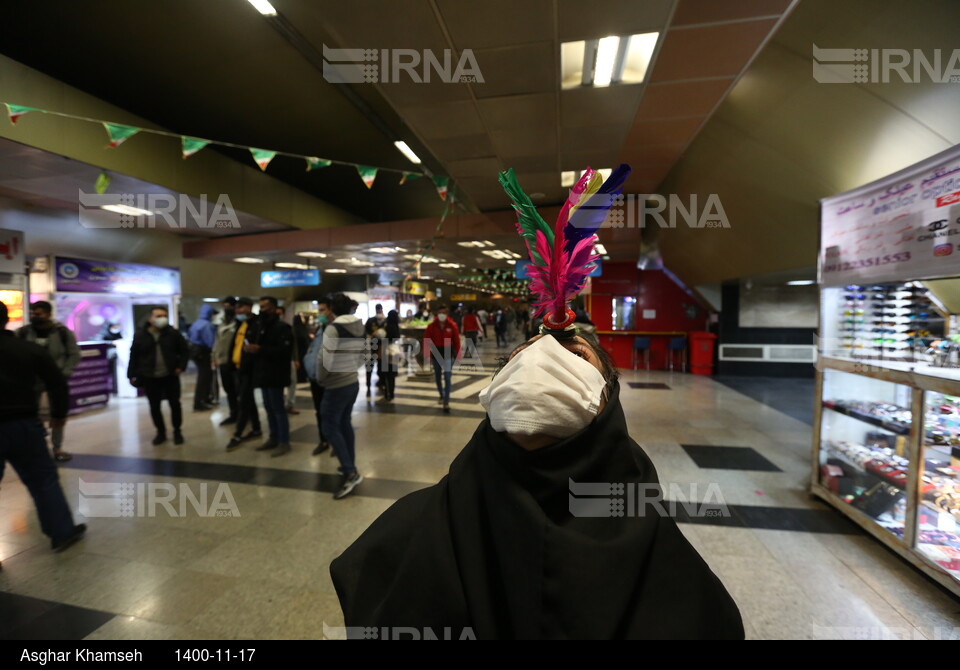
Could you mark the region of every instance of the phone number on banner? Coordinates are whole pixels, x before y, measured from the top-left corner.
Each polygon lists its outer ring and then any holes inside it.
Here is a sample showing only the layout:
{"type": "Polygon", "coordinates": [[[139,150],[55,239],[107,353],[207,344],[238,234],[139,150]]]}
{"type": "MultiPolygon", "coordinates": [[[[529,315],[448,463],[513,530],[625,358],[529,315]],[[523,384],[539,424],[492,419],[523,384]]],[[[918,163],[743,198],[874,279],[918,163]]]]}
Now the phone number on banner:
{"type": "Polygon", "coordinates": [[[823,272],[827,273],[832,272],[844,272],[868,267],[881,266],[896,263],[905,262],[911,260],[911,253],[908,251],[895,254],[857,260],[853,261],[830,264],[823,266],[823,272]]]}

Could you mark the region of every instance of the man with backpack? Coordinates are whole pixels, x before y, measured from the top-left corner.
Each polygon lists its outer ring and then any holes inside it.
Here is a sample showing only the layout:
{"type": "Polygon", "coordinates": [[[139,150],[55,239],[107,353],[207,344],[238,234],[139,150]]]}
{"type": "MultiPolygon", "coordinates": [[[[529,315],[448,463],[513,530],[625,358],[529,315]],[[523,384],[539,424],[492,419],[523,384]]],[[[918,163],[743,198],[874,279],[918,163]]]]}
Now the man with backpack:
{"type": "MultiPolygon", "coordinates": [[[[62,323],[52,318],[52,305],[46,301],[38,301],[30,304],[30,323],[18,329],[16,333],[18,338],[37,344],[45,348],[65,378],[69,378],[81,359],[81,350],[73,333],[62,323]]],[[[63,450],[64,426],[58,422],[55,426],[52,422],[50,431],[54,459],[58,462],[68,461],[73,457],[63,450]]],[[[37,376],[35,390],[38,407],[42,396],[46,390],[43,381],[37,376]]]]}
{"type": "Polygon", "coordinates": [[[340,500],[350,494],[363,479],[355,467],[355,435],[351,420],[351,412],[359,392],[358,368],[363,364],[366,345],[362,320],[351,313],[352,300],[343,294],[335,294],[330,300],[330,310],[334,318],[323,330],[322,354],[317,375],[318,381],[324,390],[321,406],[321,417],[325,432],[340,463],[341,483],[333,498],[340,500]]]}

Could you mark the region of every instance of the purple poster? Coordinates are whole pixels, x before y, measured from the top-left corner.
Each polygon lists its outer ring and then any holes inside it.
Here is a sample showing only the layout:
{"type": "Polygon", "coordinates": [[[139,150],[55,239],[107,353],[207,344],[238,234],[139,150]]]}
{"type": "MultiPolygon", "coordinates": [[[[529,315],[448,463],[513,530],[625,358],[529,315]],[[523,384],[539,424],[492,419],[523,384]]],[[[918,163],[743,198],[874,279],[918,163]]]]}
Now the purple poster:
{"type": "Polygon", "coordinates": [[[55,271],[55,285],[58,292],[112,293],[132,296],[173,295],[180,293],[180,278],[179,269],[173,268],[127,263],[106,262],[57,257],[55,271]]]}
{"type": "Polygon", "coordinates": [[[69,409],[72,413],[95,407],[106,405],[113,390],[113,380],[110,359],[108,353],[114,346],[109,343],[85,343],[80,345],[82,357],[80,362],[74,370],[68,381],[70,394],[69,409]]]}

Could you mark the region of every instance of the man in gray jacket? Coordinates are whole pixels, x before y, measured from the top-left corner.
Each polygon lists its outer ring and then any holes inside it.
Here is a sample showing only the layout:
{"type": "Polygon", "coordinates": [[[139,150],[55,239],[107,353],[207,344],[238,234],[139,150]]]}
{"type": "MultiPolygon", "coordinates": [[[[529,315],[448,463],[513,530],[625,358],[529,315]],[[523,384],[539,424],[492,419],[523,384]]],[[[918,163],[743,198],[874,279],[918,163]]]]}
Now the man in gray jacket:
{"type": "Polygon", "coordinates": [[[237,300],[232,296],[227,296],[221,302],[223,310],[222,320],[217,329],[216,342],[212,351],[212,358],[220,373],[220,377],[224,393],[227,397],[229,406],[229,416],[218,424],[222,426],[235,424],[237,420],[238,410],[237,390],[235,381],[236,369],[232,362],[232,348],[234,344],[234,338],[238,324],[235,317],[237,300]]]}
{"type": "Polygon", "coordinates": [[[334,294],[330,301],[330,313],[335,317],[323,331],[323,351],[317,371],[317,381],[324,389],[320,412],[324,433],[340,463],[341,483],[333,498],[338,500],[348,496],[363,479],[355,467],[355,435],[351,420],[351,412],[359,392],[358,368],[362,365],[366,349],[363,322],[351,313],[351,299],[342,294],[334,294]]]}
{"type": "MultiPolygon", "coordinates": [[[[17,330],[17,337],[43,346],[50,355],[65,378],[69,378],[81,359],[81,350],[73,333],[62,323],[52,318],[52,305],[46,301],[38,301],[30,304],[30,323],[17,330]]],[[[73,456],[63,450],[64,426],[57,423],[51,425],[51,437],[54,459],[59,462],[69,461],[73,456]]],[[[43,382],[38,377],[35,386],[38,406],[42,395],[46,390],[43,382]]]]}

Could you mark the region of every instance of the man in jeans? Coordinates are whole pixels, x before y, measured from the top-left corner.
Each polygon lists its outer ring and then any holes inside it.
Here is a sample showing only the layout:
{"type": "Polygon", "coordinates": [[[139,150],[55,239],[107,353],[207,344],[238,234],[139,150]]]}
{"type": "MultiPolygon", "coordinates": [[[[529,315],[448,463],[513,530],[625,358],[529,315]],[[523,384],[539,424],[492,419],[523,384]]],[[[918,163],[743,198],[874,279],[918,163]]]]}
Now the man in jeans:
{"type": "Polygon", "coordinates": [[[438,310],[434,321],[429,324],[424,334],[423,349],[424,360],[432,360],[439,397],[438,403],[442,405],[444,413],[450,413],[449,403],[452,379],[452,368],[454,363],[459,357],[461,348],[460,335],[456,324],[448,315],[448,310],[446,306],[441,306],[438,310]]]}
{"type": "Polygon", "coordinates": [[[284,400],[284,393],[291,380],[292,338],[292,327],[280,319],[277,299],[268,296],[260,298],[260,309],[257,326],[249,342],[244,345],[244,352],[252,358],[253,386],[261,389],[270,432],[269,438],[255,451],[266,451],[273,450],[272,457],[282,456],[290,452],[289,423],[284,400]]]}
{"type": "Polygon", "coordinates": [[[63,427],[68,407],[68,389],[66,380],[49,354],[39,345],[18,339],[7,329],[8,313],[6,305],[0,301],[0,480],[3,475],[5,465],[8,460],[32,496],[36,507],[42,531],[50,538],[54,551],[62,551],[81,538],[86,530],[85,524],[76,525],[60,484],[57,468],[47,449],[43,426],[38,417],[37,395],[33,392],[37,381],[42,381],[48,394],[52,428],[63,427]]]}
{"type": "Polygon", "coordinates": [[[340,462],[341,481],[338,489],[334,494],[334,499],[340,500],[350,494],[363,479],[355,467],[355,435],[351,420],[352,409],[359,392],[359,382],[358,369],[363,363],[366,346],[362,321],[351,313],[351,299],[343,294],[335,294],[330,300],[330,310],[333,321],[323,329],[323,351],[317,373],[318,382],[324,389],[320,410],[324,432],[340,462]]]}
{"type": "Polygon", "coordinates": [[[257,328],[258,317],[252,314],[253,301],[249,298],[242,297],[237,300],[236,315],[238,326],[233,336],[231,355],[231,363],[236,371],[236,390],[238,402],[238,413],[234,435],[226,446],[226,451],[232,451],[240,447],[241,442],[262,436],[260,420],[254,392],[252,357],[243,350],[257,328]],[[244,436],[243,432],[249,422],[252,430],[244,436]]]}
{"type": "Polygon", "coordinates": [[[166,430],[161,407],[162,400],[166,399],[169,403],[175,444],[183,444],[184,440],[181,430],[182,421],[180,375],[187,365],[189,360],[187,343],[179,331],[169,325],[167,308],[154,307],[146,324],[135,333],[131,347],[127,375],[132,385],[144,387],[149,403],[152,419],[157,432],[152,444],[159,445],[166,441],[166,430]]]}
{"type": "Polygon", "coordinates": [[[212,317],[217,313],[212,305],[202,305],[200,312],[200,316],[189,328],[187,338],[189,344],[190,358],[195,364],[197,368],[197,376],[194,399],[193,411],[204,411],[214,408],[211,403],[213,375],[211,360],[211,353],[216,341],[217,329],[212,322],[212,317]]]}
{"type": "MultiPolygon", "coordinates": [[[[40,301],[30,304],[30,323],[16,331],[17,337],[37,344],[45,348],[59,368],[64,377],[69,378],[81,359],[81,350],[73,333],[66,326],[52,318],[52,305],[46,301],[40,301]]],[[[51,437],[54,459],[58,462],[68,461],[73,457],[63,450],[64,426],[55,427],[51,426],[51,437]]],[[[40,399],[45,390],[42,381],[38,380],[35,389],[40,405],[40,399]]]]}

